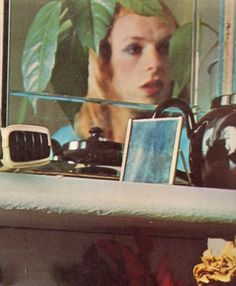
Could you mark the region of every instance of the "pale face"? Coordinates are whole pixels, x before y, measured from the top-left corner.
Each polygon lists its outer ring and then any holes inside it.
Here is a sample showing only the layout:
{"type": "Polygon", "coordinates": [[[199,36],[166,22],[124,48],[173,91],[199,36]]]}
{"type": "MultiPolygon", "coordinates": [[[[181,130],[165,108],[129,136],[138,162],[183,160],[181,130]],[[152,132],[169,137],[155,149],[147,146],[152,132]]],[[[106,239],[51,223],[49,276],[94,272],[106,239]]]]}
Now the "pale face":
{"type": "Polygon", "coordinates": [[[115,22],[110,37],[110,41],[112,53],[111,60],[111,65],[113,72],[112,84],[117,96],[119,100],[151,104],[156,104],[170,97],[171,86],[170,73],[170,69],[168,59],[168,50],[170,38],[175,29],[175,27],[172,21],[164,21],[162,18],[141,16],[136,14],[129,14],[119,17],[115,22]]]}

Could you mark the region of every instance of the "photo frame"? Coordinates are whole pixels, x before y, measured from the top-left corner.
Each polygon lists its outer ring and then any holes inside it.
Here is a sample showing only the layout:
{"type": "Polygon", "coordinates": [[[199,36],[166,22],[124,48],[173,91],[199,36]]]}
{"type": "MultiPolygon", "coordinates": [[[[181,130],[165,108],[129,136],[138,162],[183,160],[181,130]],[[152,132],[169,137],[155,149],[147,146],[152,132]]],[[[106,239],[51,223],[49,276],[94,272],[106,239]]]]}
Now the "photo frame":
{"type": "Polygon", "coordinates": [[[139,119],[130,119],[127,128],[121,172],[120,181],[142,182],[149,183],[154,183],[173,184],[175,176],[175,173],[178,155],[179,145],[182,127],[182,117],[173,117],[173,118],[139,119]]]}

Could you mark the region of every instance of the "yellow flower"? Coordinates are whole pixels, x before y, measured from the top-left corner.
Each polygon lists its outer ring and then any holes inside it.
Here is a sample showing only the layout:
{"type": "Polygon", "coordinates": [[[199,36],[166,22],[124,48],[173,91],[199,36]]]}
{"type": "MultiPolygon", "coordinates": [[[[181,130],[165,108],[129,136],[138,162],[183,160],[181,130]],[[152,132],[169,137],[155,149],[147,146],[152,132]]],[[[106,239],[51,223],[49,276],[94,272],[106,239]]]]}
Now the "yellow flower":
{"type": "Polygon", "coordinates": [[[212,282],[230,282],[236,278],[236,248],[234,242],[227,242],[218,256],[214,256],[209,249],[204,252],[202,258],[201,256],[202,263],[196,265],[193,269],[193,274],[199,286],[203,286],[204,284],[208,284],[212,282]]]}

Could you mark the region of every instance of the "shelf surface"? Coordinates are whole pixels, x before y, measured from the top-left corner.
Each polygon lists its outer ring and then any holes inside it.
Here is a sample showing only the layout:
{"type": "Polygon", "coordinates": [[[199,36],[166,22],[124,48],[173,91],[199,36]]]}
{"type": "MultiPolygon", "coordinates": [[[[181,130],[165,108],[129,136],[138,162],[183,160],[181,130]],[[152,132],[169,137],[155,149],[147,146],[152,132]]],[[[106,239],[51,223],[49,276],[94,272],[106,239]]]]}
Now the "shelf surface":
{"type": "Polygon", "coordinates": [[[73,231],[104,232],[130,232],[138,227],[149,228],[154,235],[165,236],[202,238],[207,237],[217,237],[232,238],[236,232],[236,190],[215,189],[151,184],[121,182],[105,180],[77,178],[59,176],[37,175],[17,173],[0,173],[1,184],[0,189],[0,226],[45,229],[53,229],[73,231]]]}

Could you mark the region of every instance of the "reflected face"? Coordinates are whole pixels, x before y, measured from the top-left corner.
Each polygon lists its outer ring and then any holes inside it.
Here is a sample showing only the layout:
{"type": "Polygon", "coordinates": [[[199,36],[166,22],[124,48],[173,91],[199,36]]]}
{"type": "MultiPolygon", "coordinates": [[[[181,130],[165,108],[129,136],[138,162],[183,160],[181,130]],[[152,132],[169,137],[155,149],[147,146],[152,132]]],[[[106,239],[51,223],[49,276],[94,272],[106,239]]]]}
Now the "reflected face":
{"type": "Polygon", "coordinates": [[[110,37],[110,41],[112,53],[111,58],[111,65],[113,73],[112,84],[119,99],[125,101],[152,104],[156,104],[168,98],[171,90],[170,69],[168,59],[168,51],[170,38],[175,29],[174,21],[166,21],[160,18],[142,16],[132,13],[119,17],[115,22],[110,37]]]}

